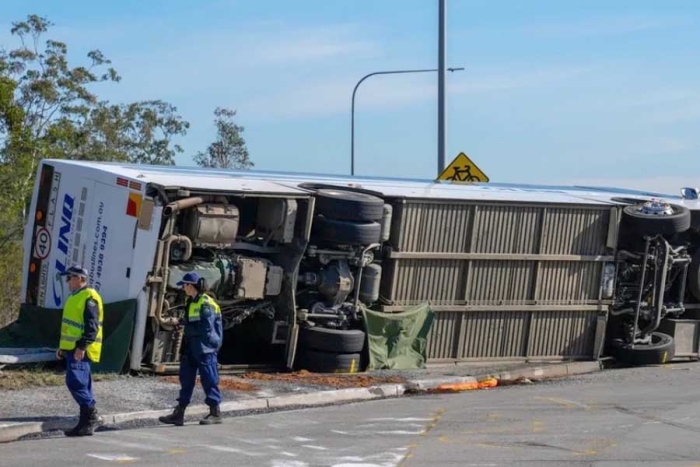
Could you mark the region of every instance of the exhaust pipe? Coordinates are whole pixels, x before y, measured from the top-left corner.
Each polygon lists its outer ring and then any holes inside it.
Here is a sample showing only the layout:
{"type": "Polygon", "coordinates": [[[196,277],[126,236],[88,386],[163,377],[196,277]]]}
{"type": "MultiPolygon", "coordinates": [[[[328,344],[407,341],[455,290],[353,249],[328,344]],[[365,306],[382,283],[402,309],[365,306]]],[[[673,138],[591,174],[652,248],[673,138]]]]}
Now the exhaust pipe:
{"type": "Polygon", "coordinates": [[[200,197],[189,197],[191,198],[186,198],[167,204],[164,209],[163,212],[164,215],[169,217],[173,214],[181,210],[190,208],[201,204],[205,202],[204,198],[200,197]]]}

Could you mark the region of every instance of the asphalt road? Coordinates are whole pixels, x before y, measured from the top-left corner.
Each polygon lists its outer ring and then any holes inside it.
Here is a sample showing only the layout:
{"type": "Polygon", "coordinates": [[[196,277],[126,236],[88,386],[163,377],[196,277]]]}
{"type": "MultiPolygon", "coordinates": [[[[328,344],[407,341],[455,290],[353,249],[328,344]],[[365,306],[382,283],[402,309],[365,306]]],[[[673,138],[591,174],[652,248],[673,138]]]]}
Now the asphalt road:
{"type": "Polygon", "coordinates": [[[481,466],[513,465],[534,466],[584,465],[589,466],[639,465],[700,466],[700,402],[699,391],[700,363],[622,370],[613,370],[560,381],[447,395],[418,396],[321,408],[226,419],[223,425],[207,427],[191,424],[181,428],[167,427],[101,432],[90,438],[77,439],[55,438],[0,445],[0,463],[3,467],[44,465],[59,466],[92,466],[122,463],[171,467],[190,465],[296,467],[330,466],[339,467],[481,466]]]}

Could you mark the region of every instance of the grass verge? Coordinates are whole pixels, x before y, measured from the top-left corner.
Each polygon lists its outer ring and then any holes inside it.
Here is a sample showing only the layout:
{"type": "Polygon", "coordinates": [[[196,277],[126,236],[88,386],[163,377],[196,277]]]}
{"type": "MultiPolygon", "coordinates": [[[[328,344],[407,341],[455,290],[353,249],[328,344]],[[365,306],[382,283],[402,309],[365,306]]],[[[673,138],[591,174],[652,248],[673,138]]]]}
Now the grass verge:
{"type": "MultiPolygon", "coordinates": [[[[37,368],[35,369],[6,369],[0,370],[0,390],[18,390],[32,388],[55,386],[61,386],[65,384],[65,372],[54,369],[37,368]]],[[[116,379],[119,375],[111,374],[92,374],[93,381],[107,381],[116,379]]]]}

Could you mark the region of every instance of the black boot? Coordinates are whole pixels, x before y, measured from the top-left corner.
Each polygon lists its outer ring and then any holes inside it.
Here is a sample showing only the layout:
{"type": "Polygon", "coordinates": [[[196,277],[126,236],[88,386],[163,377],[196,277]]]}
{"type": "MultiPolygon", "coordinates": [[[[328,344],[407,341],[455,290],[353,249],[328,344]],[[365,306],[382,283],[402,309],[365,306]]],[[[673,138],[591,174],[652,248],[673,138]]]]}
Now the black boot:
{"type": "Polygon", "coordinates": [[[90,416],[89,408],[80,406],[80,414],[78,424],[70,430],[64,432],[65,436],[71,437],[82,436],[89,436],[93,434],[90,428],[89,416],[90,416]]]}
{"type": "Polygon", "coordinates": [[[201,425],[205,425],[218,424],[222,423],[221,413],[219,405],[210,406],[210,413],[203,419],[200,422],[201,425]]]}
{"type": "Polygon", "coordinates": [[[100,416],[96,408],[97,407],[93,407],[88,409],[87,417],[88,423],[88,429],[91,435],[94,433],[95,429],[102,425],[104,423],[104,419],[100,416]]]}
{"type": "Polygon", "coordinates": [[[186,406],[179,405],[175,407],[175,409],[171,415],[159,417],[159,421],[166,424],[172,424],[178,426],[184,426],[184,417],[186,406]]]}

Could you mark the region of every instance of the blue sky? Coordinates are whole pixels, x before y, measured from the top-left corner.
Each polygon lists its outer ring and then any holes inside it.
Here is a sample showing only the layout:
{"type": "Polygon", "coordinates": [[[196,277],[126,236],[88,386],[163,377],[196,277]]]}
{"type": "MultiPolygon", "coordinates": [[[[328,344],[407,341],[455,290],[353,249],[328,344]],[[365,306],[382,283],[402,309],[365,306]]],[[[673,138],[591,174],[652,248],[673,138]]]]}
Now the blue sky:
{"type": "MultiPolygon", "coordinates": [[[[700,185],[700,1],[488,1],[448,0],[448,64],[467,68],[448,76],[448,161],[463,150],[496,182],[590,183],[675,191],[679,185],[700,185]]],[[[34,12],[54,21],[53,37],[66,42],[75,65],[90,48],[100,48],[123,77],[122,83],[100,87],[98,95],[115,103],[158,98],[173,103],[192,127],[181,143],[186,151],[176,163],[192,166],[191,156],[214,138],[213,111],[217,105],[236,109],[256,169],[349,173],[351,92],[358,79],[372,71],[437,67],[437,0],[305,0],[122,1],[110,2],[27,0],[4,4],[0,45],[11,46],[10,23],[34,12]]],[[[371,77],[360,86],[356,102],[356,173],[432,179],[436,174],[437,130],[437,73],[371,77]]]]}

